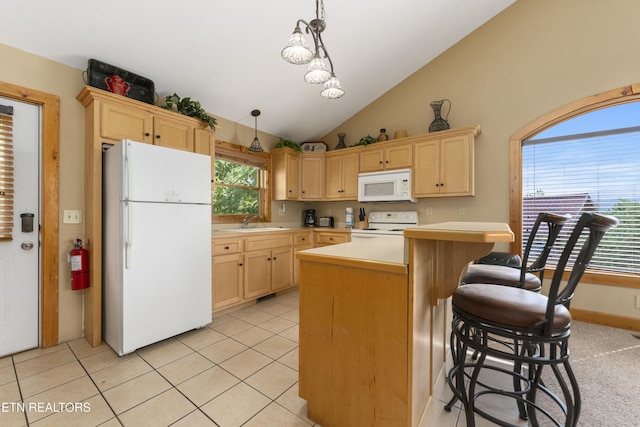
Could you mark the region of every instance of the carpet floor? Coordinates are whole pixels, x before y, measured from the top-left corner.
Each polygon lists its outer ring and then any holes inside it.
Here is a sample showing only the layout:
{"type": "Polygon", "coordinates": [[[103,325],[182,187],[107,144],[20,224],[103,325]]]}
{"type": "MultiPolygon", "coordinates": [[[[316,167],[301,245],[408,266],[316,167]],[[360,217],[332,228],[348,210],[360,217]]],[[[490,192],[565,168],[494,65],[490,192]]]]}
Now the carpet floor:
{"type": "MultiPolygon", "coordinates": [[[[640,334],[626,330],[613,328],[581,322],[573,321],[571,327],[571,336],[569,341],[570,355],[570,362],[579,385],[582,405],[578,422],[578,426],[613,426],[640,426],[640,334]]],[[[548,386],[554,388],[554,381],[543,375],[548,386]]],[[[541,425],[553,425],[543,419],[539,419],[541,425]]]]}

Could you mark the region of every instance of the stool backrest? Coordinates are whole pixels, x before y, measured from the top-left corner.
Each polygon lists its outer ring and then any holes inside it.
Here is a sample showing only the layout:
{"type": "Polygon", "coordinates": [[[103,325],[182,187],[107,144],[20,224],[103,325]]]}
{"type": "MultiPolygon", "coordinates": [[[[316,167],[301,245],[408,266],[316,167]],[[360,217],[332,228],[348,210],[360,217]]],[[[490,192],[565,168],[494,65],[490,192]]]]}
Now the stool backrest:
{"type": "Polygon", "coordinates": [[[590,262],[593,255],[605,233],[610,229],[618,225],[618,219],[612,216],[607,216],[595,213],[583,213],[574,228],[561,254],[552,279],[548,297],[546,317],[545,333],[550,333],[556,305],[561,304],[568,308],[576,288],[590,262]],[[571,256],[579,250],[573,263],[569,277],[564,286],[561,288],[564,273],[571,256]],[[579,246],[579,242],[582,235],[587,236],[579,246]]]}
{"type": "Polygon", "coordinates": [[[528,238],[523,252],[521,273],[520,278],[520,284],[524,283],[525,274],[529,272],[538,273],[541,282],[542,282],[546,263],[555,242],[561,230],[567,221],[571,219],[572,215],[562,215],[543,212],[538,214],[528,238]],[[543,223],[547,225],[547,239],[541,251],[535,260],[528,266],[528,259],[531,255],[531,251],[540,227],[543,223]]]}

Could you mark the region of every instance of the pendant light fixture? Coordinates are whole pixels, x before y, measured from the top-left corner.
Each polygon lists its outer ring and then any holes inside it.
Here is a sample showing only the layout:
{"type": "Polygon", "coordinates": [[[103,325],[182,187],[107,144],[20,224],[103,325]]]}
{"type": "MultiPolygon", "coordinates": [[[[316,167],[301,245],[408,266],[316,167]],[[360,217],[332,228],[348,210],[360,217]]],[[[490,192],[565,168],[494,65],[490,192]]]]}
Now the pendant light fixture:
{"type": "Polygon", "coordinates": [[[320,84],[324,83],[324,87],[320,94],[327,99],[335,99],[344,95],[344,91],[334,73],[333,64],[328,52],[321,38],[321,34],[326,28],[324,7],[323,0],[316,0],[316,18],[309,22],[299,19],[286,47],[282,50],[281,55],[284,60],[290,63],[298,65],[304,64],[308,64],[308,71],[304,77],[306,82],[314,84],[320,84]],[[310,50],[306,39],[301,30],[301,25],[304,25],[306,34],[311,34],[314,44],[314,52],[310,50]],[[329,63],[329,70],[328,70],[322,58],[326,58],[329,63]]]}
{"type": "Polygon", "coordinates": [[[262,152],[263,150],[257,135],[257,117],[261,114],[260,110],[251,110],[251,114],[255,119],[255,135],[253,140],[251,144],[248,149],[251,151],[258,152],[262,152]]]}

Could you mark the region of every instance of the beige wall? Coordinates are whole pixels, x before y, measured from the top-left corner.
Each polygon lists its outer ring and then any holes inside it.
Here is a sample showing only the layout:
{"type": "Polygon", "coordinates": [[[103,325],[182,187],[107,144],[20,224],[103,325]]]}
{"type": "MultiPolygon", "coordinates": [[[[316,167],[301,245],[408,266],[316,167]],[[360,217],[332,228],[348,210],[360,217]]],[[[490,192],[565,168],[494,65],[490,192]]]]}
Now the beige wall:
{"type": "MultiPolygon", "coordinates": [[[[476,143],[476,196],[471,198],[422,199],[417,205],[422,223],[457,220],[509,221],[508,142],[512,135],[536,119],[565,105],[604,91],[640,82],[640,56],[635,54],[640,48],[637,26],[628,17],[640,15],[640,3],[634,0],[618,0],[611,2],[572,0],[520,0],[325,136],[323,140],[332,148],[338,141],[337,132],[346,132],[348,146],[367,134],[377,137],[380,128],[386,128],[390,137],[398,129],[406,129],[410,135],[426,133],[434,115],[429,103],[446,97],[453,103],[449,120],[452,128],[480,124],[482,132],[476,143]],[[465,207],[465,217],[457,216],[459,207],[465,207]],[[432,207],[433,216],[425,216],[426,207],[432,207]]],[[[578,290],[573,307],[639,318],[640,310],[634,307],[635,296],[640,290],[583,284],[578,290]]]]}
{"type": "MultiPolygon", "coordinates": [[[[426,133],[433,116],[429,103],[433,100],[449,98],[453,105],[449,121],[452,127],[479,124],[484,132],[477,142],[476,198],[426,199],[417,204],[421,222],[434,222],[454,219],[508,221],[508,140],[511,135],[538,117],[569,103],[603,91],[640,81],[640,56],[632,54],[640,51],[636,25],[628,18],[640,14],[640,4],[634,0],[618,0],[611,2],[572,0],[520,0],[515,4],[327,135],[324,140],[331,148],[337,144],[337,132],[346,132],[348,145],[368,134],[376,136],[383,126],[391,136],[396,129],[406,129],[410,135],[426,133]],[[465,217],[457,217],[458,207],[465,207],[465,217]],[[425,207],[433,207],[433,216],[425,216],[425,207]]],[[[82,71],[0,44],[0,80],[57,95],[61,100],[60,177],[60,209],[83,209],[84,110],[75,97],[83,86],[82,71]]],[[[60,342],[82,336],[82,292],[70,290],[67,257],[71,239],[83,236],[83,225],[60,224],[60,342]]],[[[574,306],[592,310],[637,317],[639,310],[633,308],[633,297],[640,291],[585,285],[579,291],[574,306]]],[[[351,204],[318,203],[313,206],[289,201],[285,217],[277,216],[279,202],[273,204],[274,222],[297,221],[301,208],[316,207],[321,215],[331,213],[339,221],[344,221],[344,207],[351,204]]],[[[253,128],[217,117],[222,128],[216,134],[218,139],[248,146],[253,138],[253,128]]],[[[260,132],[259,138],[267,151],[278,141],[276,137],[260,132]]],[[[385,205],[383,209],[408,209],[407,206],[385,205]]]]}

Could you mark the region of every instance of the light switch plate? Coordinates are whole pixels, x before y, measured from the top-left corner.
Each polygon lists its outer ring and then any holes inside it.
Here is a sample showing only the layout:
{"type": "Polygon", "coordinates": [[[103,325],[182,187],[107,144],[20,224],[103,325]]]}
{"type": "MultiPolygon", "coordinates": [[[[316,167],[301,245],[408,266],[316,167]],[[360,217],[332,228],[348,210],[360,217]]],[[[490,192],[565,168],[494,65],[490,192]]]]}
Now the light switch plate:
{"type": "Polygon", "coordinates": [[[82,223],[82,214],[80,210],[64,210],[63,213],[63,223],[68,224],[78,224],[82,223]]]}

